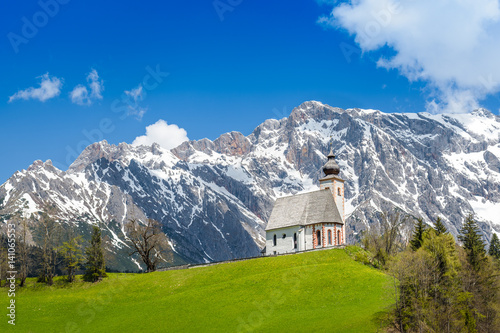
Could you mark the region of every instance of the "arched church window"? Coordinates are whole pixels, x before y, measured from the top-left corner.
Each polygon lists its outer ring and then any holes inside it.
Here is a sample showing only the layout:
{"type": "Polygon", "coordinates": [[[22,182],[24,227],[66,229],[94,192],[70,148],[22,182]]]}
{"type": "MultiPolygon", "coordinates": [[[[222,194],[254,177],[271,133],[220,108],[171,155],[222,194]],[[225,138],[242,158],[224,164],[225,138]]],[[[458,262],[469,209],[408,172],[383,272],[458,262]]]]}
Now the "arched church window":
{"type": "Polygon", "coordinates": [[[338,191],[338,195],[341,196],[341,189],[339,186],[338,191]]]}
{"type": "Polygon", "coordinates": [[[285,239],[286,238],[286,234],[283,234],[282,237],[282,239],[285,239]]]}
{"type": "Polygon", "coordinates": [[[274,234],[273,239],[273,246],[276,246],[277,244],[277,238],[276,234],[274,234]]]}
{"type": "Polygon", "coordinates": [[[341,240],[340,236],[341,238],[340,230],[338,230],[337,233],[337,245],[340,245],[341,244],[341,240]]]}
{"type": "Polygon", "coordinates": [[[316,234],[317,236],[317,246],[321,246],[321,233],[319,229],[316,234]]]}
{"type": "Polygon", "coordinates": [[[331,230],[328,230],[328,245],[332,245],[332,234],[331,230]]]}
{"type": "Polygon", "coordinates": [[[294,249],[297,249],[297,235],[298,234],[294,233],[294,249]]]}

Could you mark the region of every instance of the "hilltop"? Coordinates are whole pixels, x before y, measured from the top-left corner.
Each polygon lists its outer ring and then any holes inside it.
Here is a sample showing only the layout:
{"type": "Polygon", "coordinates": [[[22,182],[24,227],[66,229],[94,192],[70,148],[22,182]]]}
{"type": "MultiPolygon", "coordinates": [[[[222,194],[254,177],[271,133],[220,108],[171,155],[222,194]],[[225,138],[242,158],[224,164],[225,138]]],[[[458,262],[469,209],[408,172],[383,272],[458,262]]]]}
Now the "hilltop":
{"type": "MultiPolygon", "coordinates": [[[[268,257],[192,269],[141,274],[113,274],[97,284],[78,282],[72,285],[54,286],[36,285],[29,281],[27,287],[18,292],[16,299],[18,317],[15,332],[135,332],[143,330],[154,332],[248,332],[316,331],[343,332],[374,332],[380,325],[379,314],[391,304],[392,300],[386,298],[391,279],[381,272],[354,261],[341,248],[279,257],[268,257]]],[[[0,331],[6,331],[5,319],[0,325],[0,331]]]]}

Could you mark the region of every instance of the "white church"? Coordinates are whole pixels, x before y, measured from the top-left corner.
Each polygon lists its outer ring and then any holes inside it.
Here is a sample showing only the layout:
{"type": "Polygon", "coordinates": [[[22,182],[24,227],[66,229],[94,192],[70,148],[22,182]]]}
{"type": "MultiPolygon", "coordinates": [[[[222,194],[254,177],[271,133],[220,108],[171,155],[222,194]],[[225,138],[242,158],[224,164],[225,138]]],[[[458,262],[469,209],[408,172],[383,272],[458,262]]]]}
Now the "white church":
{"type": "Polygon", "coordinates": [[[324,177],[320,179],[320,190],[276,199],[266,230],[266,241],[265,254],[269,255],[296,252],[345,244],[344,184],[344,180],[339,177],[340,169],[335,160],[335,155],[330,150],[327,163],[323,166],[324,177]]]}

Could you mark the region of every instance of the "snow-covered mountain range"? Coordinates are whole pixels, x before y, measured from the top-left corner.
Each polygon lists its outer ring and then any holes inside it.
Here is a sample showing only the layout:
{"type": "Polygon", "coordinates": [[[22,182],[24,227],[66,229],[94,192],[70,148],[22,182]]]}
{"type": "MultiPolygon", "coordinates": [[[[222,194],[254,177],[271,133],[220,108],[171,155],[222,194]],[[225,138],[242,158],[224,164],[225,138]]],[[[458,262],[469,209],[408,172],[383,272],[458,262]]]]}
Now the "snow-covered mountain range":
{"type": "MultiPolygon", "coordinates": [[[[121,253],[127,248],[122,224],[130,218],[153,218],[161,221],[174,253],[186,262],[203,262],[258,255],[264,243],[264,230],[276,197],[317,189],[331,141],[346,184],[345,191],[349,240],[373,222],[373,212],[398,207],[429,222],[440,215],[452,233],[456,235],[465,216],[471,212],[475,214],[487,239],[493,231],[500,232],[500,118],[481,108],[468,114],[431,115],[427,113],[389,114],[374,110],[342,109],[311,101],[296,107],[288,118],[267,120],[247,136],[237,132],[225,133],[213,142],[207,139],[186,142],[168,152],[155,143],[151,146],[111,145],[104,141],[88,146],[66,172],[59,170],[49,162],[36,161],[26,170],[18,171],[0,187],[0,217],[5,223],[14,211],[21,210],[26,217],[49,203],[56,208],[55,219],[67,225],[88,225],[99,222],[108,236],[108,251],[121,253]]],[[[134,266],[116,265],[121,268],[134,266]]]]}

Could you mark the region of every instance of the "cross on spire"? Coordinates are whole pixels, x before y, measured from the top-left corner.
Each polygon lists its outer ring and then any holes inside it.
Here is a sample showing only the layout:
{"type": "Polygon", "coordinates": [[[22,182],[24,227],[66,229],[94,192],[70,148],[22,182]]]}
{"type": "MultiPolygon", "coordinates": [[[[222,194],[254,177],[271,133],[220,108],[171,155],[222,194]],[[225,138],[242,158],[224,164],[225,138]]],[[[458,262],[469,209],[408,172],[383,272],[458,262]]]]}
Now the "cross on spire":
{"type": "Polygon", "coordinates": [[[333,153],[333,135],[330,135],[330,142],[329,144],[330,148],[329,153],[327,157],[330,159],[330,157],[336,158],[335,157],[335,155],[333,153]]]}

